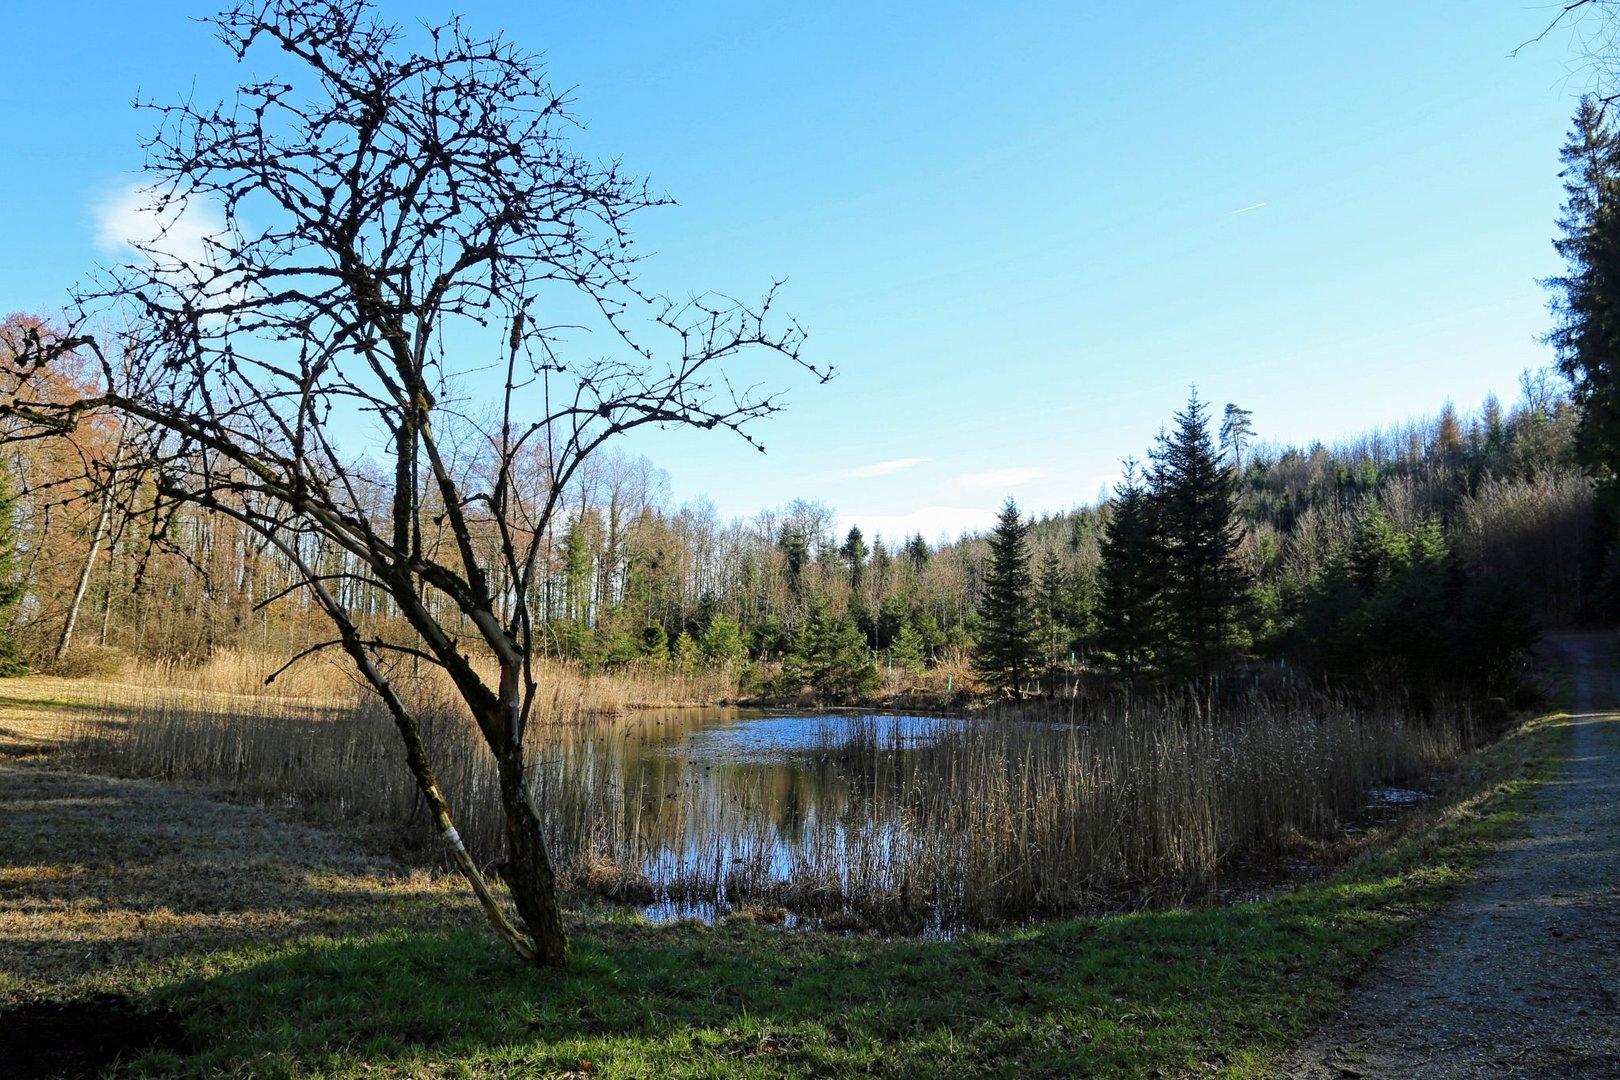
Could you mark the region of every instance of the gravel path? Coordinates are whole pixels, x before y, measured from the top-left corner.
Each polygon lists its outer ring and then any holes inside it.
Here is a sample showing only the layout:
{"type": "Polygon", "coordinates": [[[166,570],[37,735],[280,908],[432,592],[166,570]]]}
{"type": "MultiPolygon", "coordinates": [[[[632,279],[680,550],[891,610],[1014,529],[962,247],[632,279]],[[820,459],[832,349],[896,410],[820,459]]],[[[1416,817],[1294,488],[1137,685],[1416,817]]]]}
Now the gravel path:
{"type": "Polygon", "coordinates": [[[1346,1001],[1342,1011],[1284,1064],[1286,1075],[1304,1080],[1355,1077],[1620,1077],[1620,718],[1615,639],[1608,635],[1558,635],[1547,646],[1575,679],[1576,709],[1572,756],[1559,780],[1544,787],[1538,813],[1525,835],[1504,845],[1439,916],[1383,957],[1346,1001]]]}

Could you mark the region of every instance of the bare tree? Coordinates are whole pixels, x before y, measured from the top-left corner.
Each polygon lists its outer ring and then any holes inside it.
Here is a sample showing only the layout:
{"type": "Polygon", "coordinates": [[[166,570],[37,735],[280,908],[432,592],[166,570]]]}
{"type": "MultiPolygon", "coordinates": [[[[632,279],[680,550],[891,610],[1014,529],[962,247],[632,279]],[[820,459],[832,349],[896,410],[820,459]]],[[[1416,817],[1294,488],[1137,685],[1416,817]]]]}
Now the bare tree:
{"type": "Polygon", "coordinates": [[[614,164],[595,164],[570,149],[568,102],[548,85],[535,59],[498,37],[474,37],[456,20],[424,29],[416,50],[364,0],[244,0],[210,20],[220,41],[260,73],[223,104],[147,104],[161,122],[147,147],[154,215],[166,222],[210,208],[224,217],[203,258],[176,258],[160,239],[139,246],[143,257],[76,297],[77,327],[108,306],[124,306],[143,334],[115,345],[78,330],[37,336],[15,360],[17,390],[0,398],[0,414],[26,433],[69,430],[89,410],[113,410],[146,438],[125,452],[155,475],[160,502],[202,507],[253,530],[282,554],[334,626],[334,637],[309,649],[341,648],[391,713],[425,803],[492,924],[520,955],[542,965],[564,965],[568,955],[552,864],[526,781],[525,734],[540,708],[531,661],[538,644],[533,585],[553,516],[580,464],[607,441],[637,427],[678,425],[737,431],[780,407],[753,376],[734,384],[722,363],[757,352],[787,359],[823,381],[831,374],[801,362],[798,326],[772,321],[773,286],[756,307],[725,298],[670,302],[637,284],[627,219],[664,202],[614,164]],[[505,821],[504,879],[523,926],[511,921],[460,840],[409,703],[391,675],[401,656],[437,664],[455,684],[495,760],[505,821]],[[29,393],[31,384],[72,352],[99,358],[101,391],[66,404],[29,393]],[[417,636],[386,642],[340,601],[347,576],[383,592],[417,636]],[[318,564],[307,553],[322,546],[345,553],[343,562],[318,564]],[[481,676],[477,652],[493,657],[494,679],[481,676]]]}

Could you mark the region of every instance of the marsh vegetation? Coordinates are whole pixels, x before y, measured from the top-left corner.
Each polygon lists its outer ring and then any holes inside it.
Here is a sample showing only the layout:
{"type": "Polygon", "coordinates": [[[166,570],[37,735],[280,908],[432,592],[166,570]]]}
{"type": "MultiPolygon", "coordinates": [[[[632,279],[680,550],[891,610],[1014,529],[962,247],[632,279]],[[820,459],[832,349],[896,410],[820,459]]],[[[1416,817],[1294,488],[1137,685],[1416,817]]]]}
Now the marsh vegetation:
{"type": "MultiPolygon", "coordinates": [[[[1331,843],[1377,785],[1418,786],[1475,740],[1471,726],[1453,719],[1419,720],[1393,705],[1368,707],[1313,692],[1255,696],[1209,713],[1190,700],[1076,704],[1058,720],[1023,720],[1015,714],[968,719],[857,713],[771,713],[719,708],[621,710],[630,684],[593,681],[559,666],[548,689],[554,723],[530,731],[527,779],[565,883],[575,891],[675,915],[714,915],[741,908],[850,926],[916,931],[981,926],[1036,915],[1180,901],[1209,893],[1230,867],[1331,843]]],[[[423,863],[443,859],[383,708],[340,683],[305,683],[301,696],[175,690],[184,678],[157,673],[146,685],[119,684],[74,741],[82,762],[93,771],[195,783],[361,831],[423,863]]],[[[503,837],[492,760],[454,700],[426,678],[414,687],[425,736],[468,847],[483,865],[501,858],[503,837]]]]}

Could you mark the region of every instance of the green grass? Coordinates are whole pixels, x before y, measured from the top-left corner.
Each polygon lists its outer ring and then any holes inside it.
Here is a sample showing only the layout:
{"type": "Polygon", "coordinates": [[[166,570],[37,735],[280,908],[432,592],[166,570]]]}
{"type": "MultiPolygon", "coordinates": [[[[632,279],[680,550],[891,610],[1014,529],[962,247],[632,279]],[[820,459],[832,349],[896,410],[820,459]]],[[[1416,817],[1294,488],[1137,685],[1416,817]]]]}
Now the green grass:
{"type": "Polygon", "coordinates": [[[1254,903],[1212,910],[1073,919],[937,942],[786,932],[747,924],[654,926],[621,917],[582,914],[575,924],[575,966],[563,974],[525,969],[482,930],[384,931],[374,936],[293,941],[209,954],[182,982],[155,975],[150,998],[188,1012],[195,1054],[152,1053],[134,1065],[141,1075],[755,1076],[872,1075],[882,1076],[1263,1075],[1270,1061],[1329,1011],[1368,960],[1434,910],[1496,840],[1512,832],[1566,748],[1568,728],[1555,717],[1539,721],[1464,762],[1455,797],[1391,848],[1325,881],[1254,903]]]}

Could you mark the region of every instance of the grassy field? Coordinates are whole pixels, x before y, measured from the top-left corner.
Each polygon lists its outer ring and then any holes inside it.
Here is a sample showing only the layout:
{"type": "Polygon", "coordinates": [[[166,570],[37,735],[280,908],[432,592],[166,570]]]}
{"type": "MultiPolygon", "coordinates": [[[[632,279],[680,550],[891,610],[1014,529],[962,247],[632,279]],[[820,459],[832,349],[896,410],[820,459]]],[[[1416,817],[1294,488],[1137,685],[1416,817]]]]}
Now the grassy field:
{"type": "Polygon", "coordinates": [[[1263,1075],[1274,1056],[1329,1011],[1365,961],[1433,909],[1495,839],[1511,829],[1562,752],[1566,731],[1555,716],[1532,723],[1461,765],[1450,795],[1408,822],[1394,843],[1330,879],[1234,907],[1062,920],[936,942],[781,930],[745,913],[719,925],[652,925],[602,909],[573,912],[576,966],[564,975],[522,969],[485,930],[456,882],[403,870],[343,837],[259,808],[225,804],[195,790],[60,772],[48,751],[53,727],[84,713],[75,688],[25,680],[0,685],[0,808],[0,1005],[114,993],[182,1015],[187,1045],[148,1053],[122,1067],[134,1075],[656,1076],[1263,1075]]]}

